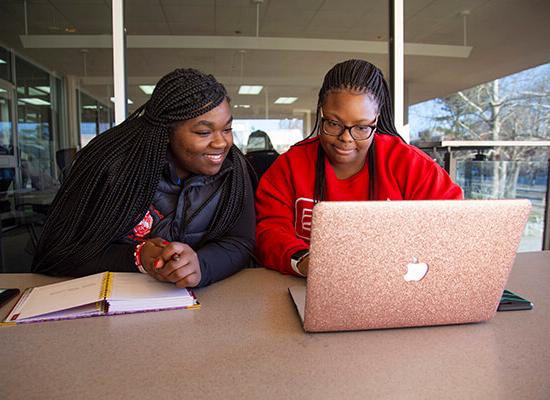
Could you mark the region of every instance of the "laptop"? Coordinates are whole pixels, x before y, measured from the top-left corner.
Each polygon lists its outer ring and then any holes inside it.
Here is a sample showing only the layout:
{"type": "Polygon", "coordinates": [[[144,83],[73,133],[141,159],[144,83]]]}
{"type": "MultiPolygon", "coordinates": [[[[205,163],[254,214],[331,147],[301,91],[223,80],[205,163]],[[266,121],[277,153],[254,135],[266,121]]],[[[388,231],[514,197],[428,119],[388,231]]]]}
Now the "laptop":
{"type": "Polygon", "coordinates": [[[288,288],[307,332],[360,330],[470,323],[488,320],[494,316],[507,281],[531,206],[529,200],[438,200],[425,201],[319,202],[313,209],[310,248],[310,263],[306,286],[288,288]]]}

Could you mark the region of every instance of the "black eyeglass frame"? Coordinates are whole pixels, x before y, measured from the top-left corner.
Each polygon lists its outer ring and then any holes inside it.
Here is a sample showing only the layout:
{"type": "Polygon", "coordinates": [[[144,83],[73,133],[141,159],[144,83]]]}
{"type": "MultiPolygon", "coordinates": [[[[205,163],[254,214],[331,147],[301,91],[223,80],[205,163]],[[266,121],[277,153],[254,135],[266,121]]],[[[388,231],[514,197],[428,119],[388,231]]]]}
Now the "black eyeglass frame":
{"type": "Polygon", "coordinates": [[[374,133],[376,129],[377,125],[378,116],[377,116],[374,124],[370,125],[358,124],[350,126],[347,126],[336,120],[328,119],[324,117],[322,109],[320,109],[320,114],[321,120],[320,129],[321,133],[329,136],[338,137],[342,135],[347,129],[354,141],[361,141],[370,139],[374,133]],[[356,138],[351,130],[356,127],[367,127],[372,129],[366,138],[356,138]],[[341,129],[340,133],[336,134],[329,133],[325,131],[324,124],[325,120],[329,122],[334,123],[340,127],[341,129]]]}

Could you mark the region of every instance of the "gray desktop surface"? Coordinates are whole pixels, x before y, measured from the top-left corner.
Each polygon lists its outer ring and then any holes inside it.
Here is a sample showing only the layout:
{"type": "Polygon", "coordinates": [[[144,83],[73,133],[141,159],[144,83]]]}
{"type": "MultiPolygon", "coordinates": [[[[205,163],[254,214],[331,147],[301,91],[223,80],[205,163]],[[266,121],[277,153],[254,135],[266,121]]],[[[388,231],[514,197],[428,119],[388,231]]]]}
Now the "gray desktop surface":
{"type": "MultiPolygon", "coordinates": [[[[500,312],[489,322],[468,325],[318,334],[305,334],[287,287],[305,284],[303,280],[262,269],[247,269],[223,281],[196,292],[203,309],[158,312],[42,323],[0,328],[0,358],[2,362],[0,381],[0,399],[48,398],[65,399],[146,399],[150,398],[239,399],[343,399],[390,398],[501,399],[505,398],[548,399],[550,392],[550,252],[519,253],[507,287],[533,301],[536,307],[530,311],[500,312]]],[[[2,274],[0,278],[0,287],[24,287],[55,282],[60,279],[28,274],[2,274]]],[[[5,315],[13,301],[0,310],[5,315]]]]}

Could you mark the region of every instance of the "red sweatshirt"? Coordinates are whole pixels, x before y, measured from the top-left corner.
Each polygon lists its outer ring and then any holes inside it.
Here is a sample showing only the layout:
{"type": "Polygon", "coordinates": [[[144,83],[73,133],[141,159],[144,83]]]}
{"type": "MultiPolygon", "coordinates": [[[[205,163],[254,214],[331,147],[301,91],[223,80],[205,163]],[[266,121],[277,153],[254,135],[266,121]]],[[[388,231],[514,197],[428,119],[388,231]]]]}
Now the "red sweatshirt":
{"type": "MultiPolygon", "coordinates": [[[[298,251],[309,249],[309,243],[315,179],[315,167],[319,143],[319,139],[315,137],[291,149],[280,156],[262,177],[256,193],[257,239],[257,254],[262,265],[288,274],[295,274],[291,267],[290,257],[298,251]]],[[[452,182],[446,171],[423,152],[415,147],[406,144],[399,137],[382,134],[375,134],[376,166],[375,164],[377,200],[417,200],[440,199],[462,199],[463,195],[460,187],[452,182]]],[[[367,163],[361,171],[347,179],[339,180],[330,164],[325,158],[326,184],[326,200],[334,201],[368,200],[369,177],[367,163]]]]}

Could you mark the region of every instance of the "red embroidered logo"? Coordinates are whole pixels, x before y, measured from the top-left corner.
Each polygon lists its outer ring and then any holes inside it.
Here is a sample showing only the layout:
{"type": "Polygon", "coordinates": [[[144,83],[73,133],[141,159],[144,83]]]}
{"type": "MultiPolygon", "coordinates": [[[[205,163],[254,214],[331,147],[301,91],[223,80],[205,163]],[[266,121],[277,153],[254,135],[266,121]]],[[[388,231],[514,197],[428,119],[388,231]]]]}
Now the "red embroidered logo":
{"type": "Polygon", "coordinates": [[[137,239],[142,239],[147,235],[150,233],[152,226],[153,222],[153,218],[148,210],[142,221],[137,225],[133,228],[134,234],[137,239]]]}
{"type": "Polygon", "coordinates": [[[297,236],[309,242],[310,238],[311,231],[312,215],[312,210],[315,202],[311,199],[305,198],[298,198],[295,203],[295,208],[296,212],[295,217],[295,231],[297,236]]]}

